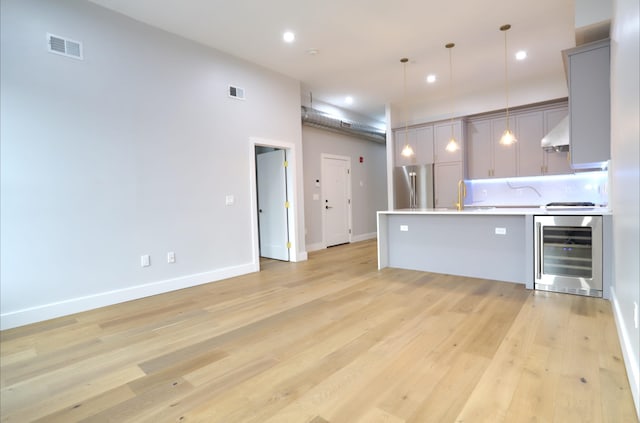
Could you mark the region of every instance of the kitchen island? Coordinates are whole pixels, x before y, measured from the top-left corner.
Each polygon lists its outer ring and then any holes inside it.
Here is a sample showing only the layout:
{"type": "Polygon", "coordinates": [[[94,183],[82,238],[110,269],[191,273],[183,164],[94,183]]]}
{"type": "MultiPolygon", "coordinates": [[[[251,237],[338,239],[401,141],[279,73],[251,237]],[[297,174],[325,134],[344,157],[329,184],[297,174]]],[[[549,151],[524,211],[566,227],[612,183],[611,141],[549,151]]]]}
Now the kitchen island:
{"type": "MultiPolygon", "coordinates": [[[[522,284],[533,290],[534,278],[534,232],[533,215],[558,215],[569,214],[610,216],[608,209],[596,208],[580,210],[547,210],[543,208],[475,208],[458,211],[454,209],[407,209],[378,212],[378,268],[392,267],[495,280],[522,284]]],[[[606,276],[609,264],[605,256],[605,293],[611,279],[606,276]]],[[[605,247],[609,241],[606,234],[604,241],[605,247]]]]}

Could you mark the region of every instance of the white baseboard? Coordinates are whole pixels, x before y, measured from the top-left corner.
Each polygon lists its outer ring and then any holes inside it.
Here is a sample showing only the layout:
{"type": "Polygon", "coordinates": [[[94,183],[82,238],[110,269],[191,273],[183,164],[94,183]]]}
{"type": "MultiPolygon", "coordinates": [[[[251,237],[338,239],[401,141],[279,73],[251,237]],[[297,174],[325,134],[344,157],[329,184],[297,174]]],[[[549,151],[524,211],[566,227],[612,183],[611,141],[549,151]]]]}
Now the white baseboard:
{"type": "Polygon", "coordinates": [[[640,367],[639,358],[634,354],[628,334],[628,330],[622,317],[622,313],[617,298],[614,287],[611,286],[610,291],[611,301],[613,305],[614,317],[619,338],[621,342],[621,347],[625,365],[627,370],[627,374],[637,415],[640,419],[640,367]]]}
{"type": "Polygon", "coordinates": [[[259,263],[250,263],[242,265],[224,268],[212,271],[171,279],[144,284],[82,297],[78,297],[43,305],[6,313],[0,314],[0,329],[3,330],[89,310],[128,301],[217,281],[245,274],[259,271],[259,263]]]}
{"type": "MultiPolygon", "coordinates": [[[[358,242],[377,238],[377,232],[372,232],[364,234],[356,235],[351,236],[351,242],[358,242]]],[[[326,248],[325,244],[321,242],[320,243],[308,244],[306,246],[307,252],[311,252],[321,250],[326,248]]]]}
{"type": "Polygon", "coordinates": [[[307,252],[311,252],[321,250],[327,248],[322,244],[324,243],[315,243],[313,244],[307,244],[306,246],[307,252]]]}
{"type": "Polygon", "coordinates": [[[376,232],[373,232],[364,234],[357,235],[353,235],[352,238],[352,242],[358,242],[377,238],[377,234],[376,232]]]}
{"type": "Polygon", "coordinates": [[[308,255],[306,251],[302,252],[298,252],[297,255],[296,260],[292,260],[292,262],[299,262],[308,260],[308,255]]]}

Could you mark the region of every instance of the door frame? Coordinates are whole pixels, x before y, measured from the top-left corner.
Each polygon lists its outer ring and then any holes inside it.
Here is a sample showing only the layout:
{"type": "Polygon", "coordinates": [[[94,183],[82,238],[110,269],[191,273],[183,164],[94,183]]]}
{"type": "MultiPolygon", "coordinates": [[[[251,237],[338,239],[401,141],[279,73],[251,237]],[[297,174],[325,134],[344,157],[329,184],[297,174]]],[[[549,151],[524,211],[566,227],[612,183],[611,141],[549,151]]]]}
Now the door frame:
{"type": "Polygon", "coordinates": [[[352,215],[352,192],[351,157],[325,153],[321,153],[321,189],[321,202],[320,202],[322,221],[322,247],[327,249],[326,228],[326,219],[325,212],[323,209],[325,202],[324,182],[326,179],[324,173],[324,160],[329,159],[342,160],[347,162],[347,167],[349,170],[347,180],[347,189],[348,205],[347,203],[349,232],[348,235],[348,242],[351,243],[353,234],[352,215]]]}
{"type": "Polygon", "coordinates": [[[299,224],[297,214],[298,206],[297,181],[296,183],[297,167],[297,160],[295,144],[283,141],[266,139],[254,137],[250,137],[249,141],[250,155],[250,175],[249,179],[250,183],[251,230],[252,238],[252,260],[255,271],[260,271],[259,237],[258,220],[257,191],[256,178],[257,178],[256,163],[256,147],[259,146],[276,148],[285,150],[288,163],[287,176],[287,196],[290,206],[287,214],[289,225],[289,229],[288,236],[291,247],[289,251],[289,262],[303,261],[307,259],[306,252],[298,252],[299,247],[298,238],[298,230],[299,224]]]}
{"type": "Polygon", "coordinates": [[[289,222],[288,211],[284,205],[288,204],[287,181],[287,164],[286,149],[273,149],[259,154],[256,147],[257,195],[259,247],[260,256],[282,261],[290,261],[289,232],[289,222]],[[276,224],[278,229],[283,229],[279,226],[284,223],[284,231],[274,231],[272,224],[276,224]],[[271,196],[266,195],[266,191],[273,193],[277,190],[277,195],[271,196]],[[265,241],[269,241],[269,247],[265,247],[265,241]],[[280,193],[285,198],[279,198],[280,193]],[[268,233],[272,237],[267,237],[268,233]],[[263,193],[266,197],[262,197],[263,193]]]}

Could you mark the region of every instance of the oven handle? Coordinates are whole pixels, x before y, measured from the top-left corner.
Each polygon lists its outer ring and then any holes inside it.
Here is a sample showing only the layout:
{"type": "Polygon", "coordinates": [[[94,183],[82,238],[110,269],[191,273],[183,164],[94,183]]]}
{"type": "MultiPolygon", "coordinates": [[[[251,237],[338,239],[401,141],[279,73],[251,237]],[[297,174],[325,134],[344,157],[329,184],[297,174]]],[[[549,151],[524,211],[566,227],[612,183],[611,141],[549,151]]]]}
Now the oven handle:
{"type": "Polygon", "coordinates": [[[536,243],[537,253],[536,268],[537,280],[540,280],[542,276],[541,274],[542,270],[542,254],[543,248],[542,227],[542,223],[537,221],[536,226],[536,238],[537,242],[536,243]]]}

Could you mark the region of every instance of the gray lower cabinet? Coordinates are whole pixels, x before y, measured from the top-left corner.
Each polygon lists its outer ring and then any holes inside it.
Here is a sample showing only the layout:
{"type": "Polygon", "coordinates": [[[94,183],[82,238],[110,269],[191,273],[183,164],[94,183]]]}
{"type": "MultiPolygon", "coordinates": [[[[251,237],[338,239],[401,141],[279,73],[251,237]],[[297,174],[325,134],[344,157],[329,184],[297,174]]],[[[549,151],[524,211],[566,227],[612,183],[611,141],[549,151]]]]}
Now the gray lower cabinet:
{"type": "Polygon", "coordinates": [[[610,158],[610,40],[604,40],[586,44],[564,52],[566,56],[569,92],[570,136],[571,162],[572,168],[595,168],[599,167],[610,158]]]}

